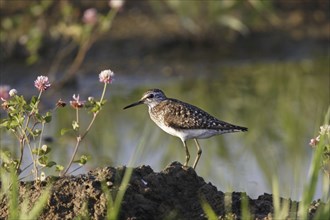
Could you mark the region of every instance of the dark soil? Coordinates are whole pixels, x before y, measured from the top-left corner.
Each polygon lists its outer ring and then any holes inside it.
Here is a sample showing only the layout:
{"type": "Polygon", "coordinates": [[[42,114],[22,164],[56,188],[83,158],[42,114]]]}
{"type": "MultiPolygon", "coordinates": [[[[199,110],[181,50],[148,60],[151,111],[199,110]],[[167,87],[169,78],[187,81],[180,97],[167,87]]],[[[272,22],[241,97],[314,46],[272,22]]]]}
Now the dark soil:
{"type": "MultiPolygon", "coordinates": [[[[122,203],[119,215],[119,219],[208,219],[201,205],[203,200],[209,204],[220,219],[241,219],[241,198],[247,194],[238,192],[228,193],[223,193],[210,183],[206,183],[203,178],[199,177],[192,168],[184,168],[179,162],[174,162],[160,172],[155,172],[148,166],[143,166],[134,168],[129,184],[122,203]]],[[[126,167],[107,167],[95,169],[86,174],[77,176],[55,177],[49,178],[44,182],[21,182],[20,189],[20,196],[27,195],[31,203],[37,200],[49,182],[52,186],[52,193],[39,219],[72,219],[76,217],[80,217],[92,219],[105,219],[107,215],[107,196],[111,194],[113,198],[117,195],[126,167]],[[109,190],[104,190],[105,186],[109,190]]],[[[268,194],[264,194],[255,199],[248,198],[250,211],[253,219],[272,219],[273,205],[272,195],[268,194]]],[[[4,196],[1,201],[0,206],[0,219],[4,219],[8,218],[7,200],[4,196]]],[[[290,200],[286,200],[290,205],[290,218],[293,219],[297,217],[298,203],[290,200]]],[[[310,217],[312,218],[319,203],[314,203],[310,208],[310,217]]]]}

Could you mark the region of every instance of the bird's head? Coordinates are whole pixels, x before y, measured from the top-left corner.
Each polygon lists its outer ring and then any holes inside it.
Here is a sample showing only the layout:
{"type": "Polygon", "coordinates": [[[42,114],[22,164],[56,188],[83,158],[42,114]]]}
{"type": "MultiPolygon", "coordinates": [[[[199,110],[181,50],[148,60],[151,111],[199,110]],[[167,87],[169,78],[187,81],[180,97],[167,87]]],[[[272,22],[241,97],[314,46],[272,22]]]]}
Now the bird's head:
{"type": "Polygon", "coordinates": [[[151,108],[158,104],[162,101],[166,99],[167,98],[163,92],[159,89],[151,89],[145,92],[140,100],[125,107],[123,108],[125,109],[133,107],[141,104],[145,104],[149,106],[149,108],[151,108]]]}

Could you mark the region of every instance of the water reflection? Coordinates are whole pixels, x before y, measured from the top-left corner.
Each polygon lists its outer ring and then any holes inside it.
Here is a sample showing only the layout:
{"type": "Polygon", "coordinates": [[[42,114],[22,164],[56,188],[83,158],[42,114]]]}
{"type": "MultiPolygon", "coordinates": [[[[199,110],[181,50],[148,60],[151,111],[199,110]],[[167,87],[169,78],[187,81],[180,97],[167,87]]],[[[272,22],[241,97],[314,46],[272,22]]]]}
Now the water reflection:
{"type": "MultiPolygon", "coordinates": [[[[151,166],[154,170],[158,171],[174,160],[184,162],[185,154],[180,139],[167,134],[157,127],[149,118],[146,106],[140,106],[133,109],[122,111],[123,107],[139,99],[146,89],[158,87],[164,91],[168,97],[176,98],[200,107],[220,119],[235,124],[248,127],[249,131],[245,133],[225,134],[200,141],[203,151],[197,170],[198,174],[217,186],[219,190],[247,191],[250,196],[255,197],[266,192],[271,192],[271,181],[272,175],[279,175],[282,196],[300,199],[300,195],[307,177],[312,151],[308,144],[309,140],[314,134],[322,120],[329,103],[329,68],[326,61],[321,59],[295,62],[258,63],[223,67],[216,65],[207,66],[202,73],[193,75],[193,77],[166,77],[164,82],[161,77],[154,81],[142,76],[133,89],[120,75],[110,89],[110,94],[107,98],[108,102],[79,150],[78,155],[85,154],[91,155],[91,160],[85,169],[98,166],[115,166],[128,164],[133,154],[137,154],[134,166],[145,164],[151,166]]],[[[68,108],[59,110],[54,117],[55,123],[47,129],[50,136],[55,136],[53,155],[55,161],[66,164],[73,149],[74,143],[74,137],[68,134],[63,137],[59,134],[60,127],[70,127],[74,116],[74,111],[68,108]]],[[[194,144],[191,140],[187,142],[193,159],[197,153],[194,144]]],[[[97,96],[95,85],[89,85],[84,93],[91,92],[93,96],[97,96]]],[[[86,119],[91,116],[85,115],[86,119]]]]}

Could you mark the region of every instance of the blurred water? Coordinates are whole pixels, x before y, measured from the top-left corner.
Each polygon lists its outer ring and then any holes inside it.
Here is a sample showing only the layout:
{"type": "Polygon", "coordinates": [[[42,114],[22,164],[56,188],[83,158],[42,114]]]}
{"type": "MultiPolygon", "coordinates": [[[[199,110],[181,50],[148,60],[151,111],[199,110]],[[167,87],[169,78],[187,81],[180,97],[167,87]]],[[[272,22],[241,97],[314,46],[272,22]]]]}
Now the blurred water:
{"type": "MultiPolygon", "coordinates": [[[[215,63],[185,63],[190,74],[170,75],[152,74],[128,76],[117,72],[116,81],[109,87],[106,106],[97,119],[91,131],[83,142],[77,156],[84,154],[90,155],[91,159],[85,168],[75,173],[84,172],[92,167],[126,165],[131,161],[134,166],[149,165],[157,172],[173,161],[184,162],[185,154],[180,138],[170,136],[157,127],[149,118],[146,106],[138,106],[132,109],[122,110],[123,107],[138,100],[147,88],[161,88],[168,97],[176,98],[200,107],[221,120],[250,128],[248,132],[221,135],[200,141],[203,153],[196,172],[208,182],[212,182],[221,191],[245,191],[253,198],[265,192],[271,193],[271,179],[274,174],[279,178],[281,195],[299,200],[308,175],[308,170],[313,152],[308,144],[310,138],[314,137],[329,105],[329,68],[326,60],[322,59],[296,61],[222,65],[215,63]]],[[[67,107],[56,112],[52,124],[46,128],[46,135],[54,137],[55,142],[49,145],[53,148],[52,159],[62,164],[66,164],[73,149],[75,140],[71,133],[61,136],[59,132],[61,128],[69,128],[75,116],[73,109],[67,107]]],[[[89,96],[99,97],[103,86],[98,82],[97,74],[81,79],[78,91],[85,100],[89,96]]],[[[69,100],[73,94],[62,89],[55,97],[69,100]]],[[[196,154],[194,142],[188,141],[192,164],[196,154]]],[[[83,128],[92,116],[87,114],[82,114],[83,128]]],[[[321,185],[319,184],[317,198],[321,198],[321,185]]]]}

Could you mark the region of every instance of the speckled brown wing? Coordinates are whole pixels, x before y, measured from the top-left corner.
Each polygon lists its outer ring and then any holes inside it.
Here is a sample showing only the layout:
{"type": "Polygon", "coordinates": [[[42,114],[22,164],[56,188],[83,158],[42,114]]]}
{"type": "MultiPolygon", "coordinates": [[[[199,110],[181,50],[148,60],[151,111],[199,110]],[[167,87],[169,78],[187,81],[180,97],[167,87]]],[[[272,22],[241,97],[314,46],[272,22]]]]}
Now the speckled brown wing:
{"type": "Polygon", "coordinates": [[[162,111],[163,116],[165,125],[169,126],[175,129],[214,129],[214,130],[231,132],[238,131],[246,131],[247,129],[243,127],[233,125],[219,120],[209,114],[201,109],[197,107],[180,101],[175,99],[168,99],[155,106],[155,110],[162,111]]]}

